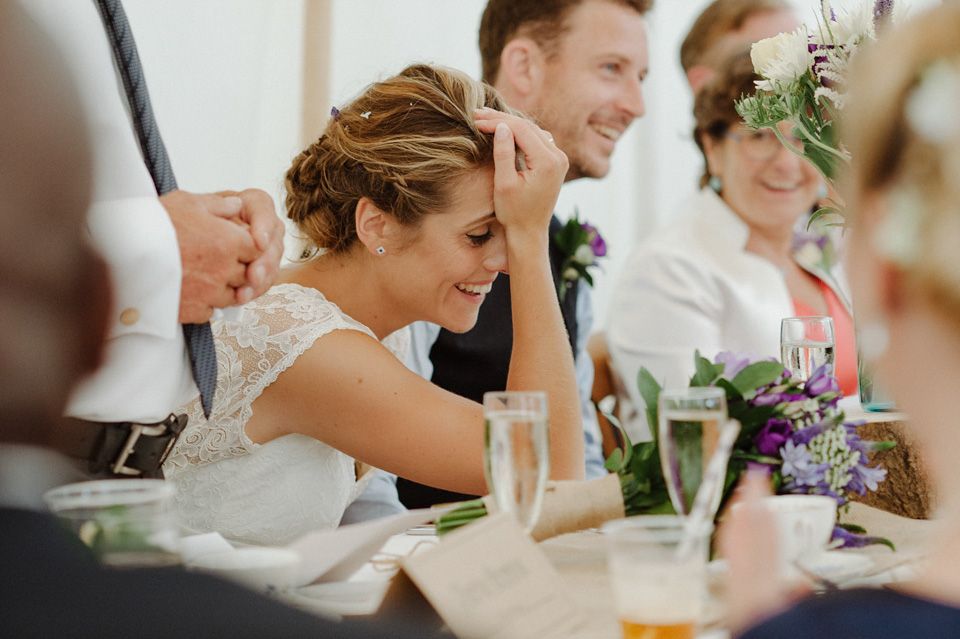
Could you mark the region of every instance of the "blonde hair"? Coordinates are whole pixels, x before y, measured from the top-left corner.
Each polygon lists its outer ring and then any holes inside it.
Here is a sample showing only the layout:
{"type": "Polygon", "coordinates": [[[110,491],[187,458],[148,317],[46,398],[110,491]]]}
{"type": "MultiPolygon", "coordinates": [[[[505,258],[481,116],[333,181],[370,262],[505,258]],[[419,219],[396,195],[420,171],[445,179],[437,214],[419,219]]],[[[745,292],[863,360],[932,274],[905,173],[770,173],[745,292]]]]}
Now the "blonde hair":
{"type": "Polygon", "coordinates": [[[308,246],[305,255],[314,254],[318,248],[335,253],[347,251],[356,241],[355,212],[357,203],[364,197],[405,226],[416,227],[424,215],[440,212],[449,206],[457,180],[467,173],[493,163],[493,136],[479,131],[475,122],[474,109],[487,107],[515,114],[492,87],[476,81],[458,70],[425,65],[411,65],[396,76],[373,84],[346,106],[332,110],[332,116],[320,138],[296,158],[286,175],[286,215],[295,223],[308,246]]]}
{"type": "Polygon", "coordinates": [[[848,216],[873,236],[878,250],[899,267],[907,278],[904,285],[927,296],[936,306],[953,317],[960,317],[960,198],[960,112],[954,104],[947,108],[941,122],[929,117],[918,123],[918,116],[908,114],[908,103],[918,95],[925,74],[936,65],[947,65],[960,83],[960,4],[945,4],[883,34],[877,44],[857,58],[851,77],[849,106],[843,112],[841,135],[853,157],[845,182],[848,216]],[[856,219],[867,197],[880,194],[888,196],[890,211],[881,225],[876,220],[856,219]],[[895,250],[881,246],[880,235],[898,241],[903,249],[895,250]],[[941,129],[940,136],[923,131],[930,126],[941,129]]]}

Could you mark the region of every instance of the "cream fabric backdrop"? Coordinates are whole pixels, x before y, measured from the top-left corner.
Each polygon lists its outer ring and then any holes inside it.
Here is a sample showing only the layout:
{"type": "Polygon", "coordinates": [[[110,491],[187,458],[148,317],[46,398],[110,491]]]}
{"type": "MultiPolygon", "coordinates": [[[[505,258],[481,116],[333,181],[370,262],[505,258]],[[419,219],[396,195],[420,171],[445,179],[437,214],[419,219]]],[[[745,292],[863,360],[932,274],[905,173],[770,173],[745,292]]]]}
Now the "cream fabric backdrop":
{"type": "MultiPolygon", "coordinates": [[[[273,194],[282,208],[282,177],[291,159],[316,132],[333,104],[343,103],[370,82],[393,73],[414,60],[452,65],[479,76],[476,33],[485,0],[124,0],[138,42],[157,113],[182,188],[200,190],[257,186],[273,194]]],[[[645,86],[647,112],[619,142],[611,173],[603,180],[580,180],[564,187],[558,209],[563,217],[578,208],[582,217],[596,224],[607,239],[611,252],[595,284],[597,327],[604,327],[612,282],[634,243],[668,220],[675,203],[694,188],[701,169],[699,155],[690,137],[692,101],[679,65],[679,45],[692,20],[709,0],[658,0],[648,19],[652,69],[645,86]]],[[[812,20],[818,0],[793,0],[801,20],[812,20]]],[[[938,4],[940,0],[911,0],[914,7],[938,4]]],[[[858,0],[835,0],[835,5],[844,6],[858,0]]]]}

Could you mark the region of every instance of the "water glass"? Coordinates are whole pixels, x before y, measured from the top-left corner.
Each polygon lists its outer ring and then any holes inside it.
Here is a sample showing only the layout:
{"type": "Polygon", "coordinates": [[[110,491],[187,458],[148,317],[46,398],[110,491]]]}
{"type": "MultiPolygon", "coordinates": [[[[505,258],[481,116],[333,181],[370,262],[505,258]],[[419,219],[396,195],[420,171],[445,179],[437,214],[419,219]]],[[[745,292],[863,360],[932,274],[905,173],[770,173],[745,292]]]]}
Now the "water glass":
{"type": "Polygon", "coordinates": [[[608,558],[608,569],[624,639],[694,639],[707,599],[707,568],[709,539],[713,524],[704,521],[692,534],[693,543],[681,552],[681,540],[685,533],[685,517],[669,515],[632,517],[608,522],[602,527],[608,558]]]}
{"type": "Polygon", "coordinates": [[[181,564],[179,525],[173,506],[174,486],[161,479],[118,479],[90,481],[61,486],[45,493],[44,499],[53,513],[81,538],[105,565],[125,567],[155,567],[181,564]]]}
{"type": "Polygon", "coordinates": [[[825,364],[830,364],[829,373],[833,374],[835,342],[833,321],[831,317],[821,316],[783,318],[781,325],[781,361],[796,380],[807,381],[816,369],[825,364]]]}
{"type": "Polygon", "coordinates": [[[545,392],[507,392],[485,392],[483,404],[485,424],[485,437],[484,458],[487,486],[500,511],[512,513],[525,531],[529,533],[533,528],[539,516],[549,470],[548,422],[547,397],[545,392]]]}
{"type": "MultiPolygon", "coordinates": [[[[693,387],[678,389],[663,389],[658,398],[659,447],[662,469],[670,498],[676,512],[684,515],[689,514],[698,489],[703,481],[707,466],[716,448],[721,428],[727,422],[727,407],[725,390],[715,387],[693,387]]],[[[719,482],[716,489],[718,493],[711,501],[718,504],[723,482],[719,482]]]]}

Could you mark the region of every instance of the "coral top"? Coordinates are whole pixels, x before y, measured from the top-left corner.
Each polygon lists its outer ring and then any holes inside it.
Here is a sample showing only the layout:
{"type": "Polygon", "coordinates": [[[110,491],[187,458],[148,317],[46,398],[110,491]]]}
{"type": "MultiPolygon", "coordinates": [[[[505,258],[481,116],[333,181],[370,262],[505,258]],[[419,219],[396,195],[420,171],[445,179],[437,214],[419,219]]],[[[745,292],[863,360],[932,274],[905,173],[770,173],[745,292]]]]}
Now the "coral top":
{"type": "MultiPolygon", "coordinates": [[[[834,374],[838,380],[840,389],[844,396],[856,395],[858,391],[857,361],[854,330],[852,318],[834,291],[821,280],[817,279],[818,286],[827,303],[829,317],[833,318],[835,341],[835,369],[834,374]]],[[[812,309],[796,299],[793,299],[794,309],[798,316],[810,316],[819,314],[812,309]]]]}

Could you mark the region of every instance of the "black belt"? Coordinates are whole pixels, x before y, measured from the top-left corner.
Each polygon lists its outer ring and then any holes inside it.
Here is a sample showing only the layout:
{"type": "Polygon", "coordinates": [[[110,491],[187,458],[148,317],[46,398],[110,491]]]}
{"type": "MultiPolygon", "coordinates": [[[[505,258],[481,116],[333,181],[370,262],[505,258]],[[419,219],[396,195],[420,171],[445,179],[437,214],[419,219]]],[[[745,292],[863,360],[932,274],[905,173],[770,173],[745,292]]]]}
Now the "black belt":
{"type": "Polygon", "coordinates": [[[187,415],[172,415],[158,423],[139,423],[129,422],[105,423],[80,420],[69,420],[60,430],[54,447],[71,457],[88,462],[88,471],[94,478],[163,478],[161,466],[187,423],[187,415]]]}

